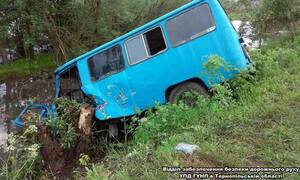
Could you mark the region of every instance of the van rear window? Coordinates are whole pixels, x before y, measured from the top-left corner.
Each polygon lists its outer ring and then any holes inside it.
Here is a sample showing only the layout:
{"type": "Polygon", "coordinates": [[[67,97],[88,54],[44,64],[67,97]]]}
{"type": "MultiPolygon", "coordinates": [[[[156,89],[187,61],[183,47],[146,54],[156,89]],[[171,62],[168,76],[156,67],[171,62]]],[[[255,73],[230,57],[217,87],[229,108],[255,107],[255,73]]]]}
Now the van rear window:
{"type": "Polygon", "coordinates": [[[120,45],[117,45],[98,54],[88,59],[88,64],[92,81],[96,81],[104,78],[110,75],[118,72],[124,69],[124,60],[122,52],[121,47],[120,45]]]}
{"type": "Polygon", "coordinates": [[[209,7],[207,3],[198,7],[192,9],[168,21],[167,24],[168,33],[172,46],[175,47],[198,37],[207,33],[215,29],[215,24],[209,7]]]}

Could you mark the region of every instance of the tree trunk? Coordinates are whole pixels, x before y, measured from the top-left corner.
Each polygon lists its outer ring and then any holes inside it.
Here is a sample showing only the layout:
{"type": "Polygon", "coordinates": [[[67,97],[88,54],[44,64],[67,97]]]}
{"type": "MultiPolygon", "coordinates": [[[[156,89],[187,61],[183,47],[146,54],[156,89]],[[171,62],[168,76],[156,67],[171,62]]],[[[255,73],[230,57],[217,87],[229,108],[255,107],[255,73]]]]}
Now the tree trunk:
{"type": "MultiPolygon", "coordinates": [[[[25,49],[24,49],[26,56],[27,59],[33,59],[34,56],[33,45],[31,41],[28,45],[24,44],[25,49]]],[[[31,19],[27,19],[25,23],[25,32],[27,35],[28,36],[32,36],[32,23],[31,19]]],[[[30,11],[29,10],[26,11],[29,17],[30,14],[30,11]]]]}
{"type": "Polygon", "coordinates": [[[34,57],[34,52],[33,47],[34,46],[30,45],[29,46],[25,48],[25,55],[27,59],[33,59],[34,57]]]}
{"type": "Polygon", "coordinates": [[[83,104],[81,108],[81,111],[79,120],[78,125],[82,135],[85,137],[89,137],[92,133],[93,115],[95,110],[92,106],[87,104],[83,104]]]}
{"type": "MultiPolygon", "coordinates": [[[[100,0],[96,0],[95,13],[94,19],[94,23],[97,24],[100,13],[100,0]]],[[[97,30],[96,28],[96,32],[97,34],[97,30]]]]}
{"type": "MultiPolygon", "coordinates": [[[[17,25],[15,32],[14,30],[15,38],[14,40],[16,44],[16,49],[18,53],[19,53],[21,57],[25,57],[26,56],[24,46],[24,36],[20,26],[20,23],[18,18],[15,19],[16,23],[16,27],[17,25]]],[[[19,15],[20,17],[20,14],[19,15]]]]}
{"type": "Polygon", "coordinates": [[[290,22],[288,22],[286,26],[287,26],[287,29],[289,32],[292,40],[294,40],[296,35],[295,30],[296,29],[294,24],[291,20],[290,22]]]}
{"type": "Polygon", "coordinates": [[[2,58],[2,63],[4,64],[8,64],[9,60],[8,62],[7,54],[4,48],[1,48],[0,51],[0,55],[1,57],[0,58],[2,58]]]}
{"type": "Polygon", "coordinates": [[[26,57],[26,55],[24,47],[24,40],[22,32],[18,31],[17,33],[16,31],[16,40],[15,38],[17,52],[19,53],[21,57],[26,57]]]}
{"type": "Polygon", "coordinates": [[[44,17],[48,33],[48,36],[50,43],[53,47],[54,54],[55,58],[55,64],[57,65],[61,64],[62,60],[67,60],[68,58],[67,50],[65,44],[61,38],[59,32],[59,30],[53,18],[50,14],[46,13],[45,12],[44,17]]]}

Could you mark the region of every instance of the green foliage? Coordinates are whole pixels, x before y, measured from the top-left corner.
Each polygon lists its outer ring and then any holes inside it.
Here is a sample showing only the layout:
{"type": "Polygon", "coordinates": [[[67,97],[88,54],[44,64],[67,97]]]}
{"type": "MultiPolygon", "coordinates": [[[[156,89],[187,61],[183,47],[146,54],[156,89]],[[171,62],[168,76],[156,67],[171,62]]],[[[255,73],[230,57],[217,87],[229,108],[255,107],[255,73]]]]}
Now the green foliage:
{"type": "Polygon", "coordinates": [[[53,62],[53,56],[48,54],[43,54],[36,56],[34,59],[30,60],[22,59],[15,61],[12,63],[5,65],[0,65],[0,80],[8,79],[10,78],[17,77],[22,77],[30,75],[37,74],[43,71],[52,71],[55,67],[54,63],[53,62]]]}
{"type": "Polygon", "coordinates": [[[249,16],[251,16],[250,12],[249,14],[249,9],[251,9],[253,5],[252,6],[251,0],[241,0],[237,1],[229,0],[220,0],[221,3],[224,8],[228,13],[229,16],[231,20],[238,20],[249,21],[249,16]]]}
{"type": "Polygon", "coordinates": [[[33,2],[29,0],[17,0],[13,1],[9,0],[7,1],[0,1],[1,14],[0,23],[1,29],[1,33],[6,37],[0,38],[1,42],[1,48],[10,47],[10,46],[18,49],[21,55],[27,58],[33,58],[33,47],[39,40],[43,35],[44,30],[43,25],[39,23],[43,21],[43,16],[40,16],[37,12],[37,6],[32,6],[33,2]]]}
{"type": "MultiPolygon", "coordinates": [[[[38,117],[30,112],[26,119],[26,128],[24,132],[16,135],[9,135],[7,151],[8,156],[5,160],[1,160],[2,167],[1,165],[0,179],[39,179],[42,174],[42,158],[40,155],[40,151],[41,143],[39,138],[40,136],[37,126],[42,125],[37,121],[38,117]]],[[[55,139],[60,143],[61,147],[65,150],[69,150],[75,146],[78,141],[79,136],[79,132],[77,130],[78,126],[77,122],[79,117],[80,111],[80,104],[76,103],[75,101],[71,101],[67,99],[58,99],[57,106],[58,116],[44,125],[49,126],[51,137],[55,139]]],[[[83,165],[89,163],[89,157],[86,155],[82,155],[79,162],[83,165]]],[[[50,143],[45,145],[51,145],[50,143]]]]}
{"type": "Polygon", "coordinates": [[[81,166],[87,166],[88,165],[90,161],[90,157],[89,156],[85,154],[81,154],[80,157],[79,162],[81,166]]]}
{"type": "Polygon", "coordinates": [[[59,117],[53,120],[48,124],[50,124],[51,132],[52,136],[58,139],[61,145],[64,149],[70,149],[75,146],[78,139],[78,135],[75,129],[72,125],[66,123],[63,119],[59,117]]]}
{"type": "Polygon", "coordinates": [[[79,136],[78,127],[78,122],[80,114],[80,104],[75,101],[71,101],[67,99],[61,98],[56,101],[58,116],[54,119],[51,119],[49,123],[51,135],[59,140],[60,143],[63,148],[68,150],[75,146],[79,136]]]}
{"type": "Polygon", "coordinates": [[[295,35],[296,22],[300,19],[297,18],[298,10],[296,9],[300,6],[300,2],[297,0],[282,1],[274,0],[263,0],[258,8],[253,9],[252,24],[252,25],[255,29],[255,32],[258,40],[259,39],[266,38],[268,34],[269,33],[273,33],[278,31],[279,30],[287,30],[293,35],[295,35]]]}
{"type": "MultiPolygon", "coordinates": [[[[42,171],[43,165],[40,150],[41,145],[48,146],[56,145],[55,143],[51,144],[46,139],[40,138],[41,134],[44,137],[48,135],[43,133],[50,133],[50,138],[59,142],[63,150],[67,152],[76,146],[79,140],[78,123],[80,112],[80,106],[77,102],[66,99],[58,99],[56,103],[57,107],[58,116],[50,121],[46,122],[43,126],[47,126],[45,131],[37,128],[41,126],[41,122],[37,122],[39,117],[30,112],[26,118],[26,128],[24,132],[16,135],[11,134],[8,141],[9,145],[7,148],[8,159],[2,160],[1,165],[0,179],[38,179],[43,176],[42,171]]],[[[80,157],[80,165],[87,166],[90,160],[89,156],[82,154],[80,157]]]]}
{"type": "Polygon", "coordinates": [[[205,62],[201,65],[204,67],[204,71],[202,73],[201,71],[201,76],[205,76],[204,75],[208,76],[208,80],[211,86],[212,85],[213,86],[215,81],[216,82],[224,81],[223,73],[221,72],[234,70],[231,65],[227,63],[224,59],[217,55],[212,55],[208,57],[208,61],[205,62]]]}
{"type": "Polygon", "coordinates": [[[224,59],[216,55],[213,55],[209,57],[207,62],[203,63],[203,67],[205,68],[205,73],[207,73],[213,75],[217,75],[217,74],[220,70],[221,68],[228,69],[228,65],[224,59]]]}
{"type": "Polygon", "coordinates": [[[68,125],[67,131],[63,134],[61,134],[61,138],[60,140],[61,146],[65,149],[70,149],[76,145],[75,143],[76,143],[78,139],[78,135],[72,126],[68,125]]]}
{"type": "MultiPolygon", "coordinates": [[[[159,106],[155,111],[149,111],[136,130],[132,141],[127,145],[119,145],[118,149],[111,147],[105,160],[105,167],[95,171],[101,175],[107,175],[106,171],[112,171],[110,179],[154,179],[175,179],[177,175],[161,172],[161,166],[196,166],[200,167],[209,166],[285,166],[297,166],[300,162],[299,156],[300,148],[299,134],[300,100],[300,74],[299,53],[298,49],[300,45],[299,41],[296,40],[281,48],[265,48],[251,52],[252,58],[255,63],[255,67],[243,72],[233,80],[222,85],[216,86],[217,92],[211,99],[199,97],[194,107],[190,108],[183,104],[159,106]],[[190,159],[175,151],[175,146],[181,142],[196,144],[201,148],[200,152],[193,155],[190,159]]],[[[286,42],[279,42],[276,46],[281,46],[286,42]]],[[[88,173],[96,173],[89,169],[88,173]]]]}
{"type": "Polygon", "coordinates": [[[78,127],[78,121],[80,114],[80,110],[81,104],[73,100],[71,100],[64,98],[60,98],[56,100],[56,109],[59,116],[66,124],[69,124],[73,126],[74,127],[78,127]]]}
{"type": "Polygon", "coordinates": [[[19,179],[34,179],[40,176],[42,163],[39,153],[40,146],[37,139],[38,135],[38,131],[36,126],[32,125],[27,128],[23,134],[17,135],[10,134],[8,140],[8,146],[5,152],[9,155],[5,160],[1,160],[0,179],[14,179],[12,180],[19,179]]]}
{"type": "Polygon", "coordinates": [[[68,0],[64,1],[30,0],[9,0],[7,1],[0,1],[0,7],[1,11],[0,18],[0,34],[4,37],[0,37],[0,47],[18,47],[18,50],[25,51],[25,55],[29,55],[32,50],[33,45],[37,45],[45,43],[50,43],[53,47],[55,63],[60,64],[92,48],[94,48],[128,31],[185,3],[189,2],[189,0],[179,0],[175,1],[159,0],[148,1],[146,0],[125,0],[121,1],[113,0],[68,0]]]}
{"type": "Polygon", "coordinates": [[[92,165],[91,169],[87,168],[87,179],[90,180],[108,180],[108,173],[106,169],[105,169],[103,165],[98,164],[96,165],[92,165]]]}

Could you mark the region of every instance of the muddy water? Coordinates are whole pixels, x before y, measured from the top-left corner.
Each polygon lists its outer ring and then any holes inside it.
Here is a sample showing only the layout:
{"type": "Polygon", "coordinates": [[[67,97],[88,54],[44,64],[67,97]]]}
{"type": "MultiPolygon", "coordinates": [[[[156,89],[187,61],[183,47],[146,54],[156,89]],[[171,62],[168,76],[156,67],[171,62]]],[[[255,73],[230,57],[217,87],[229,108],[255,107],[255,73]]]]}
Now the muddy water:
{"type": "MultiPolygon", "coordinates": [[[[24,107],[25,107],[28,102],[43,103],[50,103],[53,101],[55,92],[54,80],[50,78],[51,79],[26,78],[28,79],[7,80],[9,81],[0,82],[0,147],[6,148],[7,137],[10,132],[15,130],[16,128],[12,122],[12,120],[16,118],[24,107]]],[[[3,153],[1,149],[0,155],[1,157],[1,152],[3,153]]]]}

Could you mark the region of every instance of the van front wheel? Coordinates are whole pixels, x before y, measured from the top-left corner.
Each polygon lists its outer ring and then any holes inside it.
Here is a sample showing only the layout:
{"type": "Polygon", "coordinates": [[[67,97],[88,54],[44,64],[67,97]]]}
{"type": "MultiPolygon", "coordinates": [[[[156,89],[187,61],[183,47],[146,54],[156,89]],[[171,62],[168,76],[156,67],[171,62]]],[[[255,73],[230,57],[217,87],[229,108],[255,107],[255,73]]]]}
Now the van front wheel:
{"type": "Polygon", "coordinates": [[[171,92],[168,99],[168,102],[175,104],[181,101],[182,101],[189,106],[193,106],[195,103],[199,95],[208,96],[208,91],[201,85],[197,83],[193,82],[189,82],[185,83],[175,87],[171,92]]]}

